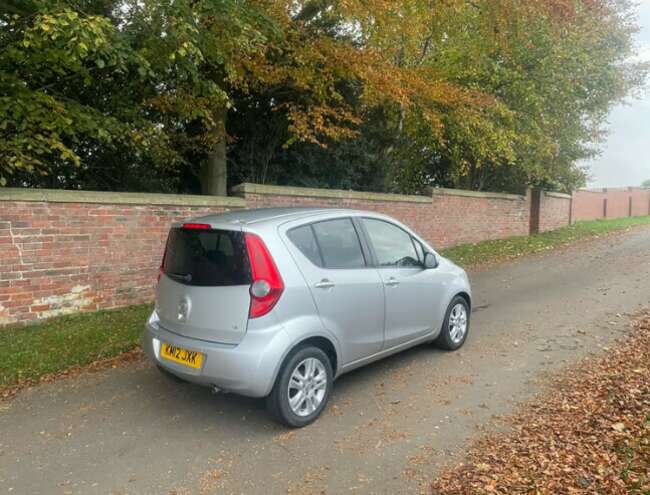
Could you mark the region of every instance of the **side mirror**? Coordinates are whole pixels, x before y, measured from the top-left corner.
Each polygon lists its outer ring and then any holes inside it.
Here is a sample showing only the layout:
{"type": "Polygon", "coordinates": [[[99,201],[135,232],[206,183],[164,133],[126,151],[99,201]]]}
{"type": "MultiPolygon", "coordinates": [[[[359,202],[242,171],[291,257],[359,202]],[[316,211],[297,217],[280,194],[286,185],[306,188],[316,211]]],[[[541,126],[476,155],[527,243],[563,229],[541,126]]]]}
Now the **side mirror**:
{"type": "Polygon", "coordinates": [[[430,252],[426,252],[428,253],[425,253],[424,262],[424,268],[427,269],[434,269],[438,267],[439,263],[437,258],[435,254],[430,252]]]}

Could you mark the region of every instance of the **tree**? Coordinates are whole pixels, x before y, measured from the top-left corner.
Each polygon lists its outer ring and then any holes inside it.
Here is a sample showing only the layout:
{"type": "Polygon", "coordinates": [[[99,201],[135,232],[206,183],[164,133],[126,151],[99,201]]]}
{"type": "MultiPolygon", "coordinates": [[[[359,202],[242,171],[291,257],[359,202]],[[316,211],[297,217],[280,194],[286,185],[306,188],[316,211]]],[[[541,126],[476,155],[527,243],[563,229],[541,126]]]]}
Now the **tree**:
{"type": "Polygon", "coordinates": [[[630,4],[625,2],[487,1],[468,2],[453,15],[443,16],[439,37],[430,44],[436,48],[427,53],[420,63],[445,75],[445,79],[458,86],[476,88],[485,98],[492,99],[492,104],[447,111],[443,120],[442,137],[427,138],[430,134],[418,124],[407,126],[416,134],[407,141],[419,143],[408,155],[410,165],[416,164],[422,149],[434,150],[429,161],[421,161],[420,177],[436,178],[445,185],[475,189],[520,190],[529,184],[568,191],[585,183],[585,172],[576,164],[597,152],[596,146],[603,135],[602,125],[611,105],[644,83],[647,66],[626,62],[632,52],[631,36],[634,27],[630,20],[630,4]]]}
{"type": "MultiPolygon", "coordinates": [[[[238,80],[237,67],[229,64],[236,56],[245,57],[263,50],[264,31],[273,27],[263,14],[240,7],[240,2],[224,0],[202,2],[91,2],[73,7],[60,2],[16,2],[1,16],[0,86],[3,96],[0,111],[0,163],[3,177],[25,169],[31,174],[53,175],[53,171],[90,161],[100,155],[130,155],[162,169],[176,166],[186,160],[186,152],[200,145],[213,164],[225,149],[224,114],[229,104],[226,79],[238,80]]],[[[225,192],[213,183],[221,176],[206,169],[204,176],[207,190],[225,192]]]]}
{"type": "Polygon", "coordinates": [[[591,154],[602,135],[601,124],[611,105],[640,85],[646,68],[626,61],[632,51],[631,5],[625,0],[496,0],[406,0],[390,2],[383,0],[247,0],[103,0],[99,1],[11,0],[0,9],[0,178],[14,185],[180,191],[225,194],[227,179],[409,192],[418,192],[430,185],[517,190],[529,184],[567,190],[584,183],[584,172],[575,163],[591,154]]]}
{"type": "Polygon", "coordinates": [[[424,111],[432,110],[436,101],[449,102],[458,95],[441,91],[447,83],[428,82],[418,75],[396,67],[378,50],[356,47],[349,36],[340,36],[343,23],[354,23],[355,8],[333,11],[339,27],[335,28],[321,16],[324,2],[308,2],[296,10],[294,2],[220,0],[128,1],[101,4],[99,9],[92,2],[78,11],[57,1],[17,6],[2,16],[3,22],[0,82],[6,103],[1,117],[5,123],[0,152],[5,175],[24,168],[31,173],[49,174],[61,164],[79,164],[106,149],[126,149],[161,168],[187,163],[188,156],[203,163],[199,175],[205,193],[225,194],[226,127],[234,93],[264,92],[271,97],[266,101],[285,115],[288,139],[284,144],[303,141],[321,145],[323,141],[354,137],[361,113],[350,104],[343,89],[355,86],[358,100],[367,108],[389,101],[404,106],[422,102],[424,111]]]}
{"type": "Polygon", "coordinates": [[[650,179],[646,180],[641,184],[641,187],[645,188],[650,189],[650,179]]]}
{"type": "MultiPolygon", "coordinates": [[[[373,187],[404,192],[420,192],[428,185],[519,191],[529,185],[568,191],[584,184],[585,172],[577,163],[597,152],[597,144],[603,136],[602,124],[610,106],[641,85],[648,67],[626,61],[632,53],[631,36],[635,28],[630,19],[630,4],[624,2],[486,1],[432,3],[422,2],[394,2],[380,15],[355,11],[368,21],[359,23],[356,42],[371,50],[379,50],[393,65],[418,76],[430,89],[457,95],[451,105],[437,99],[432,108],[417,101],[418,91],[406,105],[387,101],[380,112],[365,108],[361,98],[354,106],[362,109],[362,123],[351,145],[348,139],[329,143],[326,150],[314,151],[305,146],[288,152],[278,147],[275,154],[264,149],[264,180],[303,182],[310,181],[298,170],[289,177],[282,172],[294,162],[312,171],[312,182],[323,174],[314,173],[322,163],[332,164],[345,155],[350,173],[367,169],[373,160],[377,163],[365,177],[372,177],[373,187]],[[350,155],[355,142],[364,147],[350,155]],[[277,168],[277,176],[267,174],[277,168]]],[[[232,156],[238,156],[241,148],[235,142],[232,156]]],[[[245,142],[257,140],[244,130],[245,142]]],[[[248,152],[247,161],[256,164],[256,158],[248,152]]]]}

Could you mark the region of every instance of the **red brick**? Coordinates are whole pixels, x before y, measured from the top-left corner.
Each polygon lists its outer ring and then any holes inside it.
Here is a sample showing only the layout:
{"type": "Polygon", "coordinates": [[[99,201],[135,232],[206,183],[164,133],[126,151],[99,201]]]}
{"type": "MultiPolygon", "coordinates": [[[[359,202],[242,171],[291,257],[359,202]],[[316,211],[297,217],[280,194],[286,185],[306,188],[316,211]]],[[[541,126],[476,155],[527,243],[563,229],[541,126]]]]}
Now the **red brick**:
{"type": "Polygon", "coordinates": [[[605,218],[620,218],[624,217],[650,215],[650,190],[638,188],[609,188],[598,190],[579,190],[574,193],[572,215],[574,220],[589,220],[605,218]]]}

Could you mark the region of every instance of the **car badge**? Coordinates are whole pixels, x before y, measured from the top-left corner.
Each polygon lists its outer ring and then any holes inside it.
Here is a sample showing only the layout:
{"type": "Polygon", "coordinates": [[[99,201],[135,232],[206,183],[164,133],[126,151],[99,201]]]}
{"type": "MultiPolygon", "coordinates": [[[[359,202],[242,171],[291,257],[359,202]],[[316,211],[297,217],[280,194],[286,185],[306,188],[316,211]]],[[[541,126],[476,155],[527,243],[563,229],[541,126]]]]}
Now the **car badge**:
{"type": "Polygon", "coordinates": [[[187,298],[183,298],[179,303],[178,307],[177,318],[178,320],[183,322],[186,321],[189,315],[190,309],[190,302],[187,298]]]}

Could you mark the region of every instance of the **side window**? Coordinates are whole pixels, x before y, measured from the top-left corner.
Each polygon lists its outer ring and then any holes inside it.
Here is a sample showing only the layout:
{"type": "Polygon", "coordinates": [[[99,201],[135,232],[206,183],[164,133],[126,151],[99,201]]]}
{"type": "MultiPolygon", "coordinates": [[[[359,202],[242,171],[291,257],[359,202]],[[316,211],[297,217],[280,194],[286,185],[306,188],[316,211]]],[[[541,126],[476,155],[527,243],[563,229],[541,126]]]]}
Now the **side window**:
{"type": "Polygon", "coordinates": [[[312,229],[310,225],[306,225],[289,230],[287,234],[289,238],[298,249],[314,264],[322,267],[323,263],[321,257],[312,229]]]}
{"type": "Polygon", "coordinates": [[[412,237],[412,241],[415,247],[419,262],[422,264],[424,263],[424,249],[422,245],[417,239],[413,238],[412,237]]]}
{"type": "Polygon", "coordinates": [[[365,267],[365,260],[362,251],[358,235],[352,221],[348,218],[317,222],[312,225],[325,267],[330,268],[358,268],[365,267]]]}
{"type": "Polygon", "coordinates": [[[409,234],[400,228],[386,221],[366,218],[363,221],[378,260],[379,266],[415,267],[421,266],[414,242],[409,234]]]}

